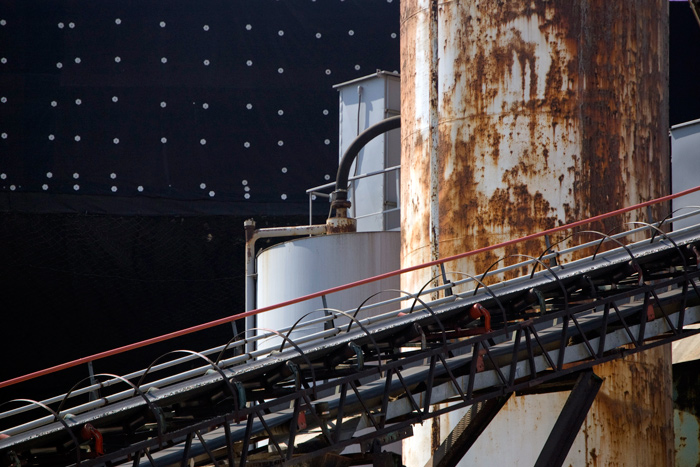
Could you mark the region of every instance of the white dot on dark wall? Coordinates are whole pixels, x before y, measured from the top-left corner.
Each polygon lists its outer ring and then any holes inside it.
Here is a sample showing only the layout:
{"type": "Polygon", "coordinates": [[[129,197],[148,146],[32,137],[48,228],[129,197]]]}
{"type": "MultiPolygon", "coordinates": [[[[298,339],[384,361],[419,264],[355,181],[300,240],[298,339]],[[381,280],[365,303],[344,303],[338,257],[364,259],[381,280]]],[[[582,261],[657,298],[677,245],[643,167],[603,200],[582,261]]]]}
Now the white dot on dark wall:
{"type": "Polygon", "coordinates": [[[208,195],[211,197],[214,197],[215,196],[215,192],[212,190],[213,191],[209,191],[208,195]]]}
{"type": "Polygon", "coordinates": [[[111,179],[116,179],[117,176],[116,173],[111,173],[110,176],[111,179]]]}
{"type": "Polygon", "coordinates": [[[322,36],[322,34],[320,33],[316,33],[315,37],[318,39],[320,39],[322,36]]]}
{"type": "Polygon", "coordinates": [[[7,103],[7,98],[3,96],[3,97],[0,98],[0,102],[3,103],[7,103]]]}
{"type": "Polygon", "coordinates": [[[1,173],[0,175],[0,179],[1,179],[5,180],[7,177],[8,176],[4,173],[1,173]]]}
{"type": "Polygon", "coordinates": [[[249,31],[252,30],[252,25],[250,24],[246,24],[245,29],[249,31]]]}
{"type": "Polygon", "coordinates": [[[57,26],[58,26],[59,29],[63,29],[64,28],[64,24],[63,22],[59,22],[57,26]]]}
{"type": "Polygon", "coordinates": [[[348,33],[348,35],[353,36],[354,36],[354,30],[349,30],[348,33]]]}
{"type": "Polygon", "coordinates": [[[315,201],[316,199],[316,195],[312,195],[311,197],[312,201],[315,201]]]}
{"type": "Polygon", "coordinates": [[[330,141],[329,139],[325,139],[324,142],[325,145],[330,145],[330,141]]]}
{"type": "Polygon", "coordinates": [[[82,100],[80,99],[76,99],[75,102],[76,105],[80,105],[82,104],[82,100]]]}
{"type": "Polygon", "coordinates": [[[160,140],[163,144],[167,143],[167,139],[166,137],[162,137],[160,140]]]}
{"type": "Polygon", "coordinates": [[[287,195],[286,194],[282,194],[281,197],[282,200],[286,200],[287,199],[287,195]]]}
{"type": "Polygon", "coordinates": [[[246,186],[245,185],[244,190],[245,192],[249,192],[250,191],[250,187],[246,186]]]}
{"type": "Polygon", "coordinates": [[[242,180],[242,185],[244,186],[248,185],[248,181],[246,180],[242,180]]]}
{"type": "Polygon", "coordinates": [[[244,146],[245,148],[249,148],[250,147],[250,143],[248,142],[244,142],[244,146]]]}
{"type": "Polygon", "coordinates": [[[279,30],[278,33],[278,35],[281,36],[279,37],[284,36],[284,32],[283,30],[279,30]]]}
{"type": "Polygon", "coordinates": [[[161,63],[165,64],[166,62],[167,64],[167,59],[166,57],[162,57],[161,59],[161,63]]]}
{"type": "Polygon", "coordinates": [[[118,188],[116,186],[112,186],[111,189],[112,192],[117,192],[118,188]]]}
{"type": "Polygon", "coordinates": [[[250,198],[250,194],[249,193],[245,193],[244,196],[245,199],[249,199],[250,198]]]}
{"type": "Polygon", "coordinates": [[[138,186],[137,189],[137,191],[142,192],[143,192],[144,188],[143,186],[138,186]]]}
{"type": "Polygon", "coordinates": [[[360,70],[360,68],[361,68],[359,64],[356,64],[354,67],[355,70],[360,70]]]}
{"type": "Polygon", "coordinates": [[[43,184],[42,187],[42,189],[45,191],[49,189],[47,188],[49,188],[47,184],[43,184]]]}
{"type": "Polygon", "coordinates": [[[164,28],[166,25],[167,24],[163,21],[162,20],[159,24],[161,28],[164,28]]]}
{"type": "Polygon", "coordinates": [[[77,184],[76,183],[73,187],[74,190],[77,191],[80,189],[80,186],[77,184]]]}
{"type": "Polygon", "coordinates": [[[120,56],[115,56],[114,60],[116,63],[120,63],[121,61],[121,60],[120,56]]]}
{"type": "Polygon", "coordinates": [[[325,180],[330,180],[330,176],[329,174],[325,174],[324,177],[325,180]]]}
{"type": "Polygon", "coordinates": [[[116,146],[117,143],[118,145],[120,141],[119,138],[115,138],[114,137],[113,142],[116,146]]]}
{"type": "Polygon", "coordinates": [[[168,104],[164,101],[163,100],[160,104],[161,108],[165,108],[167,105],[168,104]]]}
{"type": "Polygon", "coordinates": [[[75,141],[78,142],[82,139],[81,138],[80,135],[76,135],[74,138],[75,141]]]}
{"type": "Polygon", "coordinates": [[[284,115],[284,111],[281,109],[279,110],[278,111],[278,115],[280,116],[284,115]]]}
{"type": "Polygon", "coordinates": [[[285,167],[284,166],[281,170],[282,173],[287,173],[288,169],[285,167]]]}
{"type": "Polygon", "coordinates": [[[75,59],[75,63],[78,64],[82,63],[81,62],[81,58],[80,57],[76,57],[75,59]]]}
{"type": "Polygon", "coordinates": [[[205,66],[209,66],[210,62],[208,59],[205,59],[203,62],[203,63],[205,66]]]}
{"type": "Polygon", "coordinates": [[[46,175],[46,177],[50,179],[50,178],[54,177],[53,176],[52,172],[47,172],[46,175]]]}
{"type": "Polygon", "coordinates": [[[207,142],[206,139],[200,139],[200,144],[202,145],[206,145],[207,142]]]}
{"type": "Polygon", "coordinates": [[[119,25],[121,24],[121,20],[120,18],[116,18],[115,20],[115,24],[119,25]]]}
{"type": "Polygon", "coordinates": [[[80,178],[79,177],[79,172],[78,174],[77,172],[73,174],[73,178],[76,179],[80,178]]]}
{"type": "Polygon", "coordinates": [[[253,63],[252,60],[247,60],[246,63],[246,65],[250,67],[250,65],[251,67],[253,63]]]}
{"type": "Polygon", "coordinates": [[[203,103],[202,107],[204,108],[202,109],[208,109],[209,107],[208,103],[203,103]]]}
{"type": "Polygon", "coordinates": [[[57,106],[57,102],[56,101],[52,101],[51,104],[52,107],[56,107],[57,106]]]}
{"type": "Polygon", "coordinates": [[[49,140],[52,141],[56,138],[55,137],[53,134],[49,134],[48,137],[49,140]]]}
{"type": "Polygon", "coordinates": [[[63,67],[63,64],[60,62],[59,61],[56,65],[57,68],[60,69],[63,67]]]}
{"type": "Polygon", "coordinates": [[[326,109],[323,110],[323,115],[327,115],[325,116],[329,115],[329,111],[326,109]]]}
{"type": "Polygon", "coordinates": [[[199,189],[204,189],[206,188],[206,184],[204,183],[200,183],[199,187],[201,188],[199,189]]]}
{"type": "Polygon", "coordinates": [[[0,26],[4,26],[6,25],[6,21],[7,20],[3,19],[1,20],[0,21],[0,26]]]}
{"type": "Polygon", "coordinates": [[[14,184],[12,185],[10,185],[10,189],[11,191],[15,191],[16,187],[14,184]]]}
{"type": "Polygon", "coordinates": [[[398,36],[397,35],[396,33],[391,33],[391,38],[394,39],[398,36]]]}
{"type": "Polygon", "coordinates": [[[330,75],[331,74],[331,70],[330,69],[326,69],[325,72],[326,75],[330,75]]]}
{"type": "Polygon", "coordinates": [[[3,132],[4,133],[0,134],[0,137],[3,139],[7,139],[8,135],[7,133],[3,132]]]}
{"type": "Polygon", "coordinates": [[[278,67],[278,73],[280,74],[284,73],[284,69],[280,67],[279,69],[278,67]]]}
{"type": "Polygon", "coordinates": [[[75,26],[76,25],[72,22],[71,21],[68,25],[69,28],[73,29],[75,26]]]}
{"type": "Polygon", "coordinates": [[[253,108],[252,104],[248,103],[247,105],[246,103],[246,107],[249,111],[250,110],[253,108]]]}
{"type": "Polygon", "coordinates": [[[204,25],[203,28],[204,31],[209,31],[209,29],[210,29],[208,25],[204,25]]]}
{"type": "Polygon", "coordinates": [[[117,96],[113,96],[112,98],[112,102],[116,102],[114,103],[118,102],[118,98],[117,96]]]}
{"type": "Polygon", "coordinates": [[[277,146],[281,146],[280,147],[284,145],[284,142],[281,140],[279,140],[277,144],[279,145],[277,146]]]}

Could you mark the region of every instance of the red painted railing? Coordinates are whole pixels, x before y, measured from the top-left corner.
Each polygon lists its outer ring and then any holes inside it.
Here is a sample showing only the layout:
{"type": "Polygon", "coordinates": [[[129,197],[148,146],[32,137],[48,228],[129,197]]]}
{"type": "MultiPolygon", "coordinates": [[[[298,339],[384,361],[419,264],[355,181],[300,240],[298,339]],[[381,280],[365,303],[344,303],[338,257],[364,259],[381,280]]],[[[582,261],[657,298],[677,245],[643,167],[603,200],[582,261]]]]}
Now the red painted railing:
{"type": "Polygon", "coordinates": [[[599,215],[501,243],[421,264],[389,272],[303,296],[276,304],[223,318],[187,328],[88,356],[0,382],[0,388],[12,385],[97,360],[123,353],[132,350],[225,324],[257,314],[319,297],[405,273],[478,254],[571,229],[615,216],[638,209],[672,200],[692,193],[700,191],[700,185],[677,193],[599,215]]]}

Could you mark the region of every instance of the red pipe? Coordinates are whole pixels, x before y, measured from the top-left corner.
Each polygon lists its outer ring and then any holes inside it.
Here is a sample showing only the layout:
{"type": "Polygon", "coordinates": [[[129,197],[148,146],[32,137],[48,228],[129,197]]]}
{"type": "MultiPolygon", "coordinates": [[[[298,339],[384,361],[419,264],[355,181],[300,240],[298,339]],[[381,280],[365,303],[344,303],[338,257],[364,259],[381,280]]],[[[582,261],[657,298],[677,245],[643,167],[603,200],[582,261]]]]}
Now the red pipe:
{"type": "Polygon", "coordinates": [[[344,290],[405,273],[482,253],[577,227],[638,209],[672,200],[695,192],[700,191],[700,185],[680,192],[610,212],[515,239],[429,262],[385,273],[375,276],[299,297],[283,302],[205,323],[124,346],[92,355],[0,382],[0,388],[12,385],[42,376],[90,362],[136,349],[231,322],[264,312],[279,308],[344,290]]]}
{"type": "Polygon", "coordinates": [[[487,332],[491,332],[491,319],[490,314],[484,306],[479,303],[475,303],[469,310],[469,316],[473,319],[477,319],[484,316],[484,328],[487,332]]]}

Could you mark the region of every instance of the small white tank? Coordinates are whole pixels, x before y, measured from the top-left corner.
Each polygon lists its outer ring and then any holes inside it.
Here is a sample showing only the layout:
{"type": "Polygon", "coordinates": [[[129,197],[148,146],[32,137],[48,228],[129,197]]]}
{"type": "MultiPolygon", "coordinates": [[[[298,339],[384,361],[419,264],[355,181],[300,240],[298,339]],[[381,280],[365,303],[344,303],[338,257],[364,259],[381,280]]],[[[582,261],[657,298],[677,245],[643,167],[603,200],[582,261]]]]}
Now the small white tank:
{"type": "MultiPolygon", "coordinates": [[[[263,251],[257,256],[257,309],[340,285],[399,269],[400,232],[386,231],[382,232],[360,232],[301,238],[278,244],[263,251]]],[[[300,319],[304,322],[324,317],[324,308],[338,309],[342,311],[355,310],[367,297],[384,290],[399,288],[398,275],[383,280],[339,292],[325,297],[325,305],[321,297],[257,315],[257,327],[278,331],[292,326],[300,319]]],[[[304,336],[324,330],[324,323],[316,324],[293,330],[290,339],[296,342],[304,336]]],[[[358,318],[373,316],[398,307],[384,307],[359,311],[358,318]]],[[[400,296],[396,291],[379,293],[368,304],[400,296]]],[[[281,338],[271,338],[257,344],[259,348],[280,347],[281,338]]],[[[334,325],[347,325],[350,321],[346,318],[334,320],[334,325]]]]}

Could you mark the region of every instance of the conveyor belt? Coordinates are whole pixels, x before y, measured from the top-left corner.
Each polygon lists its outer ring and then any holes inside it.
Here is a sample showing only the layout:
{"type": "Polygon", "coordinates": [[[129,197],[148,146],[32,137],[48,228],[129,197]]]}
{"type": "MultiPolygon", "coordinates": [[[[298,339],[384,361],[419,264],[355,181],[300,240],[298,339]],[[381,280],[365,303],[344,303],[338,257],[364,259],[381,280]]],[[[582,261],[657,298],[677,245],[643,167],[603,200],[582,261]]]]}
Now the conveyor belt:
{"type": "Polygon", "coordinates": [[[700,323],[698,253],[700,230],[698,226],[598,254],[464,294],[456,294],[418,309],[392,313],[327,333],[300,344],[288,342],[284,349],[262,358],[235,357],[220,365],[208,364],[139,389],[118,392],[102,400],[62,410],[59,418],[44,415],[1,431],[11,437],[0,440],[0,457],[10,462],[20,460],[28,465],[96,465],[179,464],[184,458],[205,461],[228,458],[238,463],[273,462],[303,463],[326,453],[339,453],[348,445],[396,440],[411,434],[411,425],[443,413],[560,378],[601,363],[695,334],[687,325],[700,323]],[[476,303],[490,312],[493,330],[484,329],[484,319],[471,318],[469,312],[476,303]],[[96,442],[82,430],[88,424],[97,430],[104,444],[104,453],[96,457],[96,442]],[[434,404],[451,402],[438,410],[434,404]],[[256,448],[261,440],[269,446],[256,448]]]}

